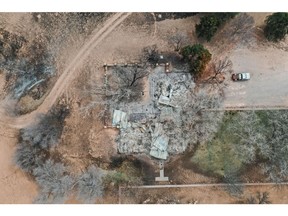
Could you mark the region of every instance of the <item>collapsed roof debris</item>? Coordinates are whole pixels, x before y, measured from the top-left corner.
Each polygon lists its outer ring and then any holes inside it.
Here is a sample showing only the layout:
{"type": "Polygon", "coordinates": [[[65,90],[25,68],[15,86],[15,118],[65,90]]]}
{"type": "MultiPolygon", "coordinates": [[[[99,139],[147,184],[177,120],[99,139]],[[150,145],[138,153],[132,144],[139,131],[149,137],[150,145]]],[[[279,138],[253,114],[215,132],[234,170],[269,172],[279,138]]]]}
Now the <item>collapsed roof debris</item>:
{"type": "Polygon", "coordinates": [[[183,153],[190,145],[194,145],[199,140],[197,136],[205,131],[209,134],[213,132],[217,124],[211,126],[211,119],[217,119],[217,114],[212,113],[207,121],[204,117],[207,116],[203,113],[200,115],[202,109],[213,104],[214,99],[206,92],[202,98],[201,90],[199,94],[194,89],[195,85],[190,74],[185,72],[173,72],[168,74],[156,67],[153,73],[148,76],[149,88],[149,99],[144,102],[137,102],[117,104],[117,108],[114,112],[112,125],[119,128],[120,132],[116,140],[118,148],[118,152],[126,154],[144,153],[161,160],[167,160],[169,155],[183,153]],[[207,127],[212,128],[208,131],[207,127]]]}
{"type": "Polygon", "coordinates": [[[171,73],[168,75],[161,70],[157,69],[148,77],[150,100],[144,104],[134,102],[127,104],[117,105],[117,109],[114,110],[113,117],[112,126],[119,128],[120,132],[117,138],[118,149],[119,153],[124,153],[128,154],[137,153],[146,153],[155,158],[165,160],[167,159],[169,154],[184,152],[187,148],[189,139],[185,139],[180,127],[181,127],[181,107],[184,103],[185,98],[187,93],[194,84],[191,78],[191,75],[187,73],[171,73]]]}
{"type": "Polygon", "coordinates": [[[167,148],[168,146],[169,138],[165,133],[163,129],[162,124],[158,123],[156,123],[154,132],[152,135],[152,141],[151,146],[150,155],[158,159],[161,159],[166,160],[168,156],[167,148]]]}
{"type": "Polygon", "coordinates": [[[140,153],[147,153],[148,155],[148,149],[150,148],[151,144],[151,136],[150,131],[145,124],[132,123],[131,127],[125,128],[127,129],[120,128],[120,132],[118,137],[116,139],[118,152],[121,153],[127,154],[140,153]]]}
{"type": "Polygon", "coordinates": [[[128,120],[127,113],[123,112],[119,110],[114,110],[112,124],[113,127],[122,128],[127,128],[128,124],[128,120]]]}

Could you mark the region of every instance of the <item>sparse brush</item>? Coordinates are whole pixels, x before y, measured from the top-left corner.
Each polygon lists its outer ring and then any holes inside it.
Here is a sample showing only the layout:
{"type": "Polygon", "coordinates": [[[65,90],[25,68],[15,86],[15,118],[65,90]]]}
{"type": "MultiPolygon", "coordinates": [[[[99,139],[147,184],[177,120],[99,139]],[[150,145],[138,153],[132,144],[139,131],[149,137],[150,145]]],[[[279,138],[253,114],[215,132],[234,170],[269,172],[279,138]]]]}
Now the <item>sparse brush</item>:
{"type": "Polygon", "coordinates": [[[168,37],[168,42],[173,46],[175,51],[177,51],[181,50],[181,48],[185,45],[187,45],[188,41],[188,37],[187,33],[182,32],[178,31],[177,32],[173,34],[168,37]]]}
{"type": "Polygon", "coordinates": [[[31,174],[32,174],[33,170],[34,169],[43,163],[43,159],[45,155],[46,154],[37,147],[33,146],[28,143],[23,142],[19,144],[18,145],[15,155],[14,156],[14,161],[18,167],[19,167],[23,170],[31,174]]]}
{"type": "Polygon", "coordinates": [[[57,144],[63,128],[63,121],[68,113],[66,110],[61,107],[60,109],[53,110],[45,116],[41,117],[40,121],[36,124],[27,128],[20,130],[19,142],[14,158],[15,164],[25,171],[34,176],[41,189],[39,196],[36,201],[40,203],[60,203],[64,202],[71,190],[74,183],[73,178],[66,173],[66,169],[63,164],[53,162],[52,160],[48,159],[49,155],[49,149],[57,144]]]}
{"type": "Polygon", "coordinates": [[[61,163],[55,163],[49,159],[43,165],[39,166],[33,170],[33,174],[40,188],[40,192],[38,197],[35,202],[38,203],[63,203],[67,199],[69,195],[72,191],[74,183],[74,179],[67,173],[65,166],[61,163]]]}
{"type": "Polygon", "coordinates": [[[148,62],[152,64],[154,64],[158,63],[160,57],[158,49],[156,44],[153,44],[155,45],[144,47],[146,48],[143,48],[142,54],[141,58],[142,62],[148,62]]]}
{"type": "Polygon", "coordinates": [[[237,171],[229,170],[225,171],[225,172],[223,180],[228,185],[224,188],[226,188],[227,192],[233,196],[240,196],[243,192],[243,186],[242,186],[239,178],[238,175],[237,171]]]}
{"type": "Polygon", "coordinates": [[[79,178],[78,183],[78,199],[83,201],[85,203],[95,203],[96,199],[97,198],[101,198],[103,195],[104,186],[103,185],[103,180],[104,174],[103,170],[94,166],[90,166],[87,170],[87,171],[82,174],[79,178]]]}
{"type": "Polygon", "coordinates": [[[113,172],[110,173],[106,175],[104,181],[106,186],[107,185],[112,183],[116,186],[122,185],[124,184],[128,184],[129,180],[130,180],[128,176],[125,173],[113,171],[113,172]]]}
{"type": "Polygon", "coordinates": [[[60,109],[54,112],[50,112],[45,116],[40,117],[40,121],[36,124],[27,128],[21,130],[21,138],[24,142],[31,143],[29,144],[36,147],[34,148],[48,149],[55,146],[57,144],[62,132],[63,126],[63,121],[65,117],[66,117],[68,113],[66,109],[60,108],[60,109]]]}
{"type": "Polygon", "coordinates": [[[271,204],[271,201],[269,199],[269,193],[265,191],[266,192],[260,193],[262,192],[257,192],[256,196],[251,196],[247,198],[244,202],[246,204],[271,204]]]}
{"type": "Polygon", "coordinates": [[[206,90],[202,89],[197,92],[192,91],[187,102],[183,107],[183,110],[181,116],[183,122],[182,127],[183,130],[187,131],[188,136],[191,144],[195,144],[198,142],[206,142],[210,140],[219,128],[224,112],[218,111],[216,112],[209,109],[218,109],[222,107],[223,103],[223,99],[220,95],[216,94],[209,94],[206,90]]]}
{"type": "Polygon", "coordinates": [[[288,174],[288,147],[287,149],[288,138],[287,134],[288,128],[288,114],[287,110],[271,110],[266,112],[266,118],[262,120],[266,122],[266,130],[263,132],[265,136],[266,142],[269,146],[268,150],[265,149],[265,152],[269,152],[269,154],[265,155],[268,160],[263,164],[264,172],[268,174],[270,179],[275,182],[279,182],[287,180],[288,174]]]}

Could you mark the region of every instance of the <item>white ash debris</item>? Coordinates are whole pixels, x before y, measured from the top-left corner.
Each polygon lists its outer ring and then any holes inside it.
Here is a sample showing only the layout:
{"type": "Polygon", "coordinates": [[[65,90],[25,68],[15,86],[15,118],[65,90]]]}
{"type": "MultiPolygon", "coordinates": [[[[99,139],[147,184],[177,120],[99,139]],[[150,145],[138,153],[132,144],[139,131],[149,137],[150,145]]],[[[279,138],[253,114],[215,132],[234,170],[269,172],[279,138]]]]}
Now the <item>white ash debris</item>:
{"type": "Polygon", "coordinates": [[[132,126],[125,129],[120,129],[120,133],[118,137],[116,139],[119,153],[125,153],[129,154],[136,153],[148,153],[149,150],[151,145],[151,131],[143,124],[132,123],[131,125],[132,126]]]}
{"type": "Polygon", "coordinates": [[[152,156],[159,159],[166,160],[168,156],[167,147],[168,147],[169,137],[166,135],[164,130],[163,129],[163,125],[159,123],[157,123],[156,122],[154,131],[152,134],[152,140],[150,154],[152,156]]]}
{"type": "Polygon", "coordinates": [[[170,155],[182,153],[191,145],[193,145],[199,141],[202,141],[201,136],[209,137],[216,131],[218,124],[213,118],[220,119],[221,115],[216,118],[214,113],[201,113],[204,108],[211,108],[219,106],[220,102],[217,97],[213,97],[203,91],[196,92],[194,83],[189,73],[166,73],[156,68],[154,73],[148,77],[149,83],[150,100],[147,104],[131,103],[126,105],[118,108],[118,109],[128,113],[128,123],[129,127],[125,128],[120,128],[120,132],[117,138],[118,150],[121,153],[131,154],[136,153],[146,153],[156,158],[165,160],[170,155]]]}

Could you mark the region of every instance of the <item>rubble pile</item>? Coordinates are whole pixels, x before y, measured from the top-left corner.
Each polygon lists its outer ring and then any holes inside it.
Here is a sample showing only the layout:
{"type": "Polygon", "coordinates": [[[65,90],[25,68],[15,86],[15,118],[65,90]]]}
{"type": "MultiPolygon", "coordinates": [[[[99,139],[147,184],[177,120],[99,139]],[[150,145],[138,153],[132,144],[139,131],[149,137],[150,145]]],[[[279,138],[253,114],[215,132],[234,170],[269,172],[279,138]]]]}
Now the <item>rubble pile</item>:
{"type": "Polygon", "coordinates": [[[209,112],[200,112],[206,108],[212,108],[216,107],[220,104],[218,98],[205,91],[201,91],[195,90],[195,85],[190,74],[185,72],[166,73],[158,68],[148,77],[149,85],[149,93],[150,97],[149,101],[142,104],[138,102],[117,105],[117,109],[114,109],[114,119],[111,124],[121,130],[117,138],[118,151],[125,154],[144,153],[161,160],[166,160],[169,155],[183,153],[187,148],[202,140],[202,136],[206,139],[210,139],[217,129],[218,125],[218,119],[222,119],[220,114],[209,112]],[[126,116],[121,123],[121,116],[126,116]]]}
{"type": "Polygon", "coordinates": [[[116,107],[120,110],[114,110],[114,118],[112,125],[119,128],[120,132],[117,138],[118,150],[121,153],[131,154],[134,153],[147,153],[156,158],[166,160],[169,154],[175,154],[184,152],[189,144],[188,141],[189,141],[183,133],[181,115],[183,106],[187,97],[187,93],[195,86],[189,73],[172,73],[166,74],[162,71],[156,68],[154,73],[149,75],[150,96],[150,100],[147,104],[131,103],[116,107]],[[124,122],[119,122],[120,116],[125,116],[124,122]],[[118,125],[114,123],[118,121],[118,125]]]}

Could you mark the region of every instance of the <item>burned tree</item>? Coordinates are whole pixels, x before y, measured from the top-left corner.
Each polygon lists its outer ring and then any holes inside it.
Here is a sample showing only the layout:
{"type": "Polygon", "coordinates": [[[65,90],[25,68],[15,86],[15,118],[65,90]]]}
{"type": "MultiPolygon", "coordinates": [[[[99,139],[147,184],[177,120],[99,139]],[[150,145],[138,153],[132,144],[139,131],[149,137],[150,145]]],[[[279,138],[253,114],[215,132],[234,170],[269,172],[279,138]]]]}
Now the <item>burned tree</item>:
{"type": "Polygon", "coordinates": [[[228,130],[234,137],[238,139],[236,147],[238,156],[239,154],[243,159],[243,163],[250,164],[257,161],[261,161],[261,165],[263,172],[267,174],[269,180],[275,182],[279,182],[287,180],[288,174],[288,160],[287,156],[288,152],[287,147],[288,138],[285,131],[287,131],[288,116],[288,112],[283,110],[274,110],[272,111],[267,111],[239,112],[231,121],[228,130]]]}
{"type": "Polygon", "coordinates": [[[103,182],[104,172],[99,168],[94,167],[96,166],[90,166],[86,172],[81,175],[78,181],[78,198],[84,202],[85,203],[94,203],[96,198],[102,197],[104,188],[103,186],[103,182]]]}
{"type": "Polygon", "coordinates": [[[22,129],[19,136],[19,143],[14,158],[16,165],[26,172],[34,177],[40,188],[40,193],[35,202],[40,203],[63,203],[70,193],[73,187],[74,181],[73,177],[70,176],[65,166],[61,163],[56,163],[51,159],[54,155],[49,149],[56,146],[62,132],[63,126],[63,121],[68,113],[67,110],[62,107],[60,109],[56,109],[50,112],[45,116],[41,116],[39,120],[35,125],[22,129]]]}
{"type": "Polygon", "coordinates": [[[143,93],[143,79],[148,76],[149,72],[149,70],[145,67],[143,67],[139,65],[135,65],[131,67],[117,67],[113,69],[112,74],[110,77],[107,95],[106,95],[111,104],[115,103],[124,102],[129,102],[136,101],[140,99],[143,93]]]}
{"type": "Polygon", "coordinates": [[[154,64],[158,63],[159,59],[159,52],[157,46],[158,45],[151,45],[153,46],[148,46],[144,48],[143,48],[142,52],[141,61],[144,63],[148,63],[146,62],[153,64],[154,64]]]}
{"type": "Polygon", "coordinates": [[[203,89],[198,91],[194,91],[190,93],[189,99],[183,107],[182,115],[183,126],[183,130],[188,136],[190,143],[194,144],[209,141],[212,137],[213,134],[217,132],[223,116],[223,112],[219,111],[219,113],[211,110],[219,108],[223,105],[223,98],[219,94],[215,94],[207,92],[207,91],[203,89]]]}
{"type": "Polygon", "coordinates": [[[43,116],[39,117],[39,123],[21,130],[21,137],[20,137],[23,142],[28,143],[33,146],[42,149],[48,149],[55,146],[57,144],[63,129],[63,122],[65,118],[69,113],[69,112],[65,107],[61,107],[52,111],[45,116],[43,116]]]}
{"type": "Polygon", "coordinates": [[[230,74],[232,71],[232,64],[233,66],[231,59],[230,61],[228,57],[226,57],[222,60],[220,59],[219,61],[215,62],[213,62],[213,70],[214,74],[213,78],[217,79],[217,75],[218,75],[221,74],[219,75],[225,74],[229,72],[230,74]]]}
{"type": "Polygon", "coordinates": [[[175,51],[177,51],[177,52],[181,50],[183,46],[187,44],[188,40],[188,38],[187,34],[186,34],[182,32],[177,31],[174,35],[173,33],[170,37],[169,35],[168,39],[169,43],[173,46],[175,51]]]}
{"type": "Polygon", "coordinates": [[[255,23],[255,22],[252,16],[251,16],[246,13],[240,13],[232,20],[226,25],[225,30],[221,33],[219,34],[224,38],[228,40],[232,43],[235,43],[239,41],[241,42],[248,43],[252,38],[253,31],[255,23]]]}
{"type": "Polygon", "coordinates": [[[130,88],[138,85],[141,79],[142,79],[147,76],[148,76],[149,72],[140,66],[136,65],[130,68],[118,67],[114,70],[115,74],[115,75],[119,77],[120,82],[117,83],[121,84],[119,85],[127,88],[130,88]]]}
{"type": "Polygon", "coordinates": [[[288,148],[287,150],[288,137],[286,132],[288,129],[288,114],[287,110],[277,110],[272,111],[267,111],[266,116],[265,114],[266,120],[266,125],[267,123],[266,129],[263,133],[265,134],[266,141],[270,148],[266,151],[267,153],[261,157],[268,159],[263,165],[264,172],[268,174],[269,178],[274,182],[281,182],[287,180],[288,174],[288,148]]]}
{"type": "Polygon", "coordinates": [[[223,58],[225,59],[215,60],[213,61],[211,65],[210,70],[212,74],[209,78],[204,81],[204,83],[216,84],[219,88],[219,84],[223,83],[225,79],[225,74],[226,76],[228,72],[230,74],[233,72],[232,67],[233,65],[231,60],[227,57],[223,58]]]}
{"type": "Polygon", "coordinates": [[[85,90],[85,94],[90,97],[90,101],[88,104],[81,106],[81,111],[84,115],[88,115],[93,110],[99,108],[99,110],[97,113],[98,118],[103,119],[106,114],[110,108],[114,108],[120,104],[125,103],[129,103],[137,101],[141,99],[144,93],[144,80],[149,74],[149,66],[146,64],[132,64],[134,65],[114,66],[110,70],[109,68],[109,73],[105,75],[103,79],[104,83],[96,83],[91,81],[89,89],[85,90]]]}
{"type": "Polygon", "coordinates": [[[38,203],[63,203],[67,199],[69,195],[72,191],[74,183],[74,179],[68,174],[65,166],[61,163],[56,163],[51,160],[47,160],[43,165],[38,167],[33,170],[33,174],[41,190],[39,195],[36,201],[38,203]]]}
{"type": "Polygon", "coordinates": [[[260,204],[271,204],[271,201],[269,199],[269,194],[268,192],[264,192],[262,193],[258,192],[257,195],[259,205],[260,204]]]}
{"type": "Polygon", "coordinates": [[[14,157],[14,161],[17,166],[26,172],[30,174],[34,173],[33,172],[33,169],[40,166],[44,161],[45,156],[46,158],[46,152],[41,151],[41,149],[37,147],[33,146],[29,143],[28,143],[23,142],[19,143],[14,157]]]}
{"type": "Polygon", "coordinates": [[[240,112],[235,115],[230,121],[230,123],[227,127],[228,132],[234,136],[237,140],[235,147],[237,150],[237,155],[239,155],[243,163],[248,164],[255,162],[257,160],[257,156],[265,157],[270,154],[270,148],[266,141],[265,142],[265,137],[263,133],[264,129],[263,125],[261,124],[261,120],[255,111],[251,111],[247,112],[240,112]]]}
{"type": "Polygon", "coordinates": [[[231,33],[231,35],[235,36],[246,35],[247,35],[252,32],[251,31],[253,28],[255,23],[254,18],[246,13],[241,13],[233,20],[232,20],[230,24],[233,29],[231,33]]]}
{"type": "Polygon", "coordinates": [[[19,99],[23,96],[30,93],[34,86],[38,85],[44,88],[50,77],[54,74],[55,70],[53,65],[54,61],[53,55],[49,54],[48,48],[45,44],[45,38],[41,37],[33,40],[26,40],[23,36],[19,36],[15,34],[0,28],[0,33],[2,36],[0,39],[0,69],[5,72],[8,90],[11,91],[12,95],[15,99],[19,99]]]}
{"type": "Polygon", "coordinates": [[[56,146],[61,135],[63,127],[63,122],[65,118],[68,114],[68,110],[64,107],[60,107],[50,112],[45,116],[41,116],[36,124],[20,130],[19,141],[14,158],[15,164],[25,171],[32,175],[32,170],[42,165],[49,154],[49,149],[56,146]]]}
{"type": "MultiPolygon", "coordinates": [[[[159,59],[159,53],[156,45],[154,45],[143,48],[141,55],[139,57],[139,61],[142,63],[126,64],[119,66],[115,65],[107,67],[107,72],[101,81],[97,83],[91,81],[91,83],[87,89],[85,89],[85,94],[90,98],[90,102],[86,104],[81,107],[81,112],[86,116],[90,115],[93,110],[98,109],[97,114],[98,118],[104,120],[105,116],[109,115],[109,110],[114,108],[120,104],[118,103],[128,103],[137,101],[141,99],[144,94],[143,90],[144,86],[143,80],[148,76],[151,65],[158,63],[159,59]]],[[[91,70],[88,67],[87,70],[91,70]]]]}

